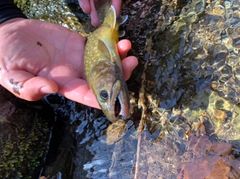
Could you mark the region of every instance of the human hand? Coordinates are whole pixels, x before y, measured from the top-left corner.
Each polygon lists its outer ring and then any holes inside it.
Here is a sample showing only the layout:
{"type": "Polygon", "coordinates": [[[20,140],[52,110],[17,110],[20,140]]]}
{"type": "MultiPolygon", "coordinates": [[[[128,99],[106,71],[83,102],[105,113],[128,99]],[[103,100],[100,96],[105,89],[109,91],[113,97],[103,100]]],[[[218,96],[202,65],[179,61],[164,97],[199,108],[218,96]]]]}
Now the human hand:
{"type": "MultiPolygon", "coordinates": [[[[84,68],[84,55],[85,41],[86,39],[77,33],[56,24],[35,20],[16,18],[8,21],[0,25],[0,84],[14,94],[19,97],[26,100],[32,101],[40,99],[47,94],[57,92],[71,100],[93,107],[99,108],[97,101],[85,79],[84,68]],[[14,85],[21,88],[13,90],[14,85]]],[[[118,43],[118,47],[120,55],[123,59],[122,63],[125,79],[129,78],[133,69],[135,68],[138,63],[136,57],[130,56],[126,58],[125,57],[132,44],[127,40],[123,40],[118,43]]]]}
{"type": "MultiPolygon", "coordinates": [[[[91,18],[92,25],[96,27],[100,25],[100,21],[97,13],[95,5],[96,3],[102,1],[100,0],[78,0],[79,2],[79,4],[82,9],[85,13],[90,14],[91,18]]],[[[114,7],[116,11],[117,16],[119,16],[121,8],[122,0],[113,0],[112,3],[112,4],[114,7]]]]}

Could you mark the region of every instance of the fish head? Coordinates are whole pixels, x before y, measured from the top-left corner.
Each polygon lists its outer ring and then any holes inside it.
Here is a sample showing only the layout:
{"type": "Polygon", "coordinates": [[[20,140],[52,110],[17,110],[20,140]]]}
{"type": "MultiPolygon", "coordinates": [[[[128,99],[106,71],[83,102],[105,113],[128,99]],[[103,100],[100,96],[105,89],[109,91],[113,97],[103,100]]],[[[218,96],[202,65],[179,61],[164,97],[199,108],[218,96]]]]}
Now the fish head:
{"type": "Polygon", "coordinates": [[[120,115],[124,118],[124,119],[128,117],[129,114],[130,104],[129,94],[126,83],[122,75],[122,72],[120,68],[117,64],[109,62],[110,61],[102,61],[97,64],[94,68],[92,74],[93,77],[90,85],[92,90],[95,95],[100,106],[102,110],[106,116],[111,122],[115,122],[119,119],[120,115]]]}

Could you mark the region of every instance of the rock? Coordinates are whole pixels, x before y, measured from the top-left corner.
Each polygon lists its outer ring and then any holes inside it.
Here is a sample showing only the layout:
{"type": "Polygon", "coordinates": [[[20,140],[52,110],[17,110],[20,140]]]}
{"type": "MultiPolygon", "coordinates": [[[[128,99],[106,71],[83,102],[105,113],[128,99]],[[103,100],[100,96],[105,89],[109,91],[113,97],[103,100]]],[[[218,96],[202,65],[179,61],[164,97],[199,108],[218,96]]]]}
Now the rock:
{"type": "Polygon", "coordinates": [[[38,177],[42,165],[48,149],[50,133],[50,127],[49,122],[54,119],[53,116],[53,111],[47,108],[45,104],[41,101],[35,102],[28,102],[18,98],[13,95],[2,87],[0,85],[0,154],[0,178],[22,178],[27,179],[34,178],[34,179],[38,177]]]}

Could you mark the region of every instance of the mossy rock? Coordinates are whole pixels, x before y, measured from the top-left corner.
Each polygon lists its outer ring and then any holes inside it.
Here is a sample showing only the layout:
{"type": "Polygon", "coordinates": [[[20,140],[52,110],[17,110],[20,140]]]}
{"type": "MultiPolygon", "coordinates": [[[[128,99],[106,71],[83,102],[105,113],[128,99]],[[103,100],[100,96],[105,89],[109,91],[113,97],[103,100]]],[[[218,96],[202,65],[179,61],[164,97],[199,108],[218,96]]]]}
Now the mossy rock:
{"type": "Polygon", "coordinates": [[[53,114],[51,110],[47,109],[43,102],[28,102],[17,98],[1,87],[0,88],[0,145],[0,178],[22,178],[26,179],[31,178],[35,178],[39,175],[39,171],[46,155],[47,150],[49,142],[50,130],[49,121],[53,119],[53,114]]]}

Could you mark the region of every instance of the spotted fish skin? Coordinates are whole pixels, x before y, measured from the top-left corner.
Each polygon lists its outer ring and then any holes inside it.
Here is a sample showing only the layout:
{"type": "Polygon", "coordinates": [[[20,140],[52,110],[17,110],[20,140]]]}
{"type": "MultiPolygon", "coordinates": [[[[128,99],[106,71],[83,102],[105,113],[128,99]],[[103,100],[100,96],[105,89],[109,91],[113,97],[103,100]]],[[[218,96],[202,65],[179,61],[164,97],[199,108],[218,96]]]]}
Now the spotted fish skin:
{"type": "Polygon", "coordinates": [[[84,56],[84,66],[86,77],[91,89],[96,97],[99,104],[102,110],[108,119],[113,122],[117,121],[119,118],[120,113],[124,119],[129,115],[130,102],[129,104],[129,94],[126,83],[124,78],[121,64],[121,60],[117,50],[118,34],[118,28],[119,24],[116,20],[116,14],[115,10],[112,5],[107,12],[102,25],[89,35],[86,45],[84,56]]]}

